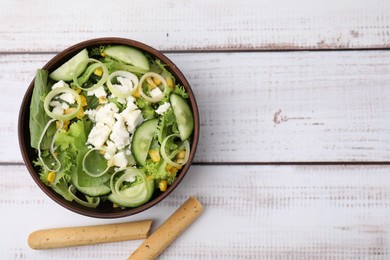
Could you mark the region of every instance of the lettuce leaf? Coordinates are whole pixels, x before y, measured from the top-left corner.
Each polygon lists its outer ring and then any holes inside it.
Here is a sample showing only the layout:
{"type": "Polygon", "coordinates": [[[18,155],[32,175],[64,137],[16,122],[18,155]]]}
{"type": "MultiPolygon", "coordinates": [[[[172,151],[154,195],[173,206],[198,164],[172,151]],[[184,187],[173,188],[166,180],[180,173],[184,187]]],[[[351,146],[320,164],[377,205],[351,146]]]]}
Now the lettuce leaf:
{"type": "Polygon", "coordinates": [[[61,151],[65,151],[65,150],[69,151],[74,154],[75,159],[78,153],[82,150],[86,150],[88,149],[85,144],[87,140],[88,134],[92,126],[92,122],[85,120],[79,120],[72,123],[70,126],[68,131],[62,130],[58,133],[56,138],[55,143],[60,149],[61,151]]]}
{"type": "Polygon", "coordinates": [[[155,111],[152,106],[150,102],[142,98],[138,98],[137,100],[136,98],[135,104],[138,106],[142,113],[143,118],[146,119],[151,119],[155,117],[156,115],[155,111]]]}
{"type": "Polygon", "coordinates": [[[153,162],[151,159],[147,160],[145,164],[144,169],[147,175],[151,175],[154,179],[156,184],[157,184],[162,180],[166,180],[169,185],[170,185],[174,182],[176,178],[176,174],[172,174],[166,170],[167,162],[161,158],[160,162],[153,162]]]}
{"type": "Polygon", "coordinates": [[[161,144],[164,139],[168,136],[172,134],[179,134],[179,132],[175,116],[172,107],[170,107],[162,116],[159,121],[158,130],[157,134],[159,143],[161,144]]]}
{"type": "MultiPolygon", "coordinates": [[[[48,71],[42,69],[38,69],[36,73],[34,87],[31,100],[30,107],[29,127],[30,133],[30,144],[32,148],[38,149],[38,143],[43,130],[50,118],[46,113],[43,106],[43,99],[51,89],[47,83],[48,79],[48,71]]],[[[51,124],[44,136],[41,143],[40,148],[44,150],[50,149],[51,143],[56,130],[55,125],[51,124]]]]}

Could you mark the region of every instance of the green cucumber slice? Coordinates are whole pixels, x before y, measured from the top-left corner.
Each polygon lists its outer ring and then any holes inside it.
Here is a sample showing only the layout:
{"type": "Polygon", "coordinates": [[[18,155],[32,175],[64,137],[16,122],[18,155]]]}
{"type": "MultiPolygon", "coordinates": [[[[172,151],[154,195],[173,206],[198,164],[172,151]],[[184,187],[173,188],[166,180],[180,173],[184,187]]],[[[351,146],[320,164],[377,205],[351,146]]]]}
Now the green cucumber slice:
{"type": "Polygon", "coordinates": [[[72,81],[73,77],[73,74],[76,73],[77,77],[83,73],[86,68],[87,64],[86,62],[85,66],[80,66],[77,71],[73,71],[81,61],[82,62],[88,59],[89,58],[87,49],[84,49],[81,51],[73,57],[58,68],[51,73],[49,75],[50,78],[57,81],[63,80],[66,81],[72,81]]]}
{"type": "Polygon", "coordinates": [[[153,194],[154,190],[154,179],[146,176],[141,170],[136,170],[138,171],[137,175],[142,178],[144,182],[138,184],[123,191],[121,195],[119,195],[112,193],[108,196],[108,200],[123,207],[136,207],[144,204],[149,201],[153,194]]]}
{"type": "Polygon", "coordinates": [[[156,132],[159,120],[156,118],[157,119],[152,119],[145,121],[137,127],[137,128],[134,133],[134,135],[132,141],[131,150],[133,155],[136,162],[142,166],[144,166],[146,160],[153,136],[156,132]]]}
{"type": "Polygon", "coordinates": [[[137,49],[132,47],[121,45],[116,45],[112,46],[109,46],[104,49],[103,53],[119,61],[121,61],[127,64],[130,64],[148,71],[150,70],[150,65],[148,60],[144,53],[137,49]]]}
{"type": "Polygon", "coordinates": [[[170,102],[172,106],[174,114],[175,114],[176,120],[181,138],[183,141],[188,139],[191,135],[193,131],[194,127],[194,122],[192,110],[187,102],[184,98],[177,94],[172,93],[170,97],[170,102]]]}
{"type": "Polygon", "coordinates": [[[110,187],[107,186],[103,184],[104,185],[97,186],[85,187],[79,186],[78,181],[78,177],[77,170],[73,170],[71,174],[71,177],[73,185],[75,186],[77,190],[86,195],[96,197],[96,196],[100,196],[108,194],[111,190],[110,187]]]}

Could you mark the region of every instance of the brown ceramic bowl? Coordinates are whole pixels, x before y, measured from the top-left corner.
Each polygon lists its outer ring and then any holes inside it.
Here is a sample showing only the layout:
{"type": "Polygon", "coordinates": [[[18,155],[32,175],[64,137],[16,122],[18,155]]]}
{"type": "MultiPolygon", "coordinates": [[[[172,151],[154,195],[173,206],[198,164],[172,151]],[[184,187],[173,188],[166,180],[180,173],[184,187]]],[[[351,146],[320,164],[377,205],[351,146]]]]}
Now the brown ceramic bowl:
{"type": "Polygon", "coordinates": [[[69,202],[50,188],[45,185],[40,181],[38,173],[32,162],[37,159],[37,153],[30,145],[29,120],[29,110],[33,88],[34,88],[34,79],[30,84],[26,92],[21,105],[19,116],[18,134],[20,147],[24,162],[30,174],[36,183],[43,192],[60,205],[74,212],[87,216],[99,218],[116,218],[128,216],[141,212],[157,204],[169,195],[180,183],[186,174],[191,164],[194,157],[198,142],[199,132],[199,114],[195,98],[188,82],[182,73],[173,62],[160,52],[149,46],[139,42],[122,38],[99,38],[82,42],[74,45],[61,52],[49,61],[43,68],[50,72],[53,71],[80,51],[85,48],[89,49],[103,45],[126,45],[135,47],[157,59],[168,65],[168,69],[175,77],[178,83],[184,86],[189,95],[189,100],[194,116],[194,130],[192,139],[191,150],[188,163],[183,167],[176,180],[165,192],[160,193],[156,190],[149,202],[139,207],[122,209],[118,208],[113,208],[112,205],[104,204],[95,209],[82,206],[75,202],[69,202]]]}

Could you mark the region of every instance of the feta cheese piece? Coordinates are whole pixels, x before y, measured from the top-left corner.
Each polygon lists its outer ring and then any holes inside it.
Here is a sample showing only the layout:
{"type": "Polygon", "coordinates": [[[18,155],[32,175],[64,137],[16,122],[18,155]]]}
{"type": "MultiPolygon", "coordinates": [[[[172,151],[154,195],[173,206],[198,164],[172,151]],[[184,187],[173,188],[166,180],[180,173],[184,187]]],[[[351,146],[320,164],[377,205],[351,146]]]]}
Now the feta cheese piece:
{"type": "Polygon", "coordinates": [[[119,114],[115,114],[115,118],[118,119],[112,127],[112,132],[110,136],[110,138],[115,144],[118,150],[122,149],[128,145],[130,144],[130,138],[129,133],[126,128],[125,125],[124,121],[121,115],[119,114]]]}
{"type": "Polygon", "coordinates": [[[111,127],[113,126],[115,122],[115,118],[114,116],[119,110],[117,106],[113,103],[107,103],[99,109],[98,110],[95,115],[95,121],[103,123],[111,127]]]}
{"type": "Polygon", "coordinates": [[[93,122],[97,121],[95,120],[96,114],[96,110],[94,109],[87,109],[89,110],[85,110],[84,112],[87,116],[88,114],[89,119],[93,122]]]}
{"type": "Polygon", "coordinates": [[[127,98],[126,97],[127,105],[126,103],[126,108],[130,110],[131,111],[137,109],[138,109],[137,105],[134,104],[135,98],[131,96],[127,98]]]}
{"type": "Polygon", "coordinates": [[[64,114],[64,110],[59,106],[57,106],[53,108],[52,112],[53,114],[62,115],[64,114]]]}
{"type": "Polygon", "coordinates": [[[124,168],[126,167],[128,162],[124,153],[125,152],[120,152],[116,154],[113,157],[114,165],[120,168],[124,168]]]}
{"type": "Polygon", "coordinates": [[[115,154],[117,150],[117,149],[114,143],[113,142],[108,140],[106,143],[107,145],[106,149],[106,153],[104,155],[105,159],[109,160],[113,159],[113,157],[115,154]]]}
{"type": "Polygon", "coordinates": [[[107,97],[107,94],[103,86],[101,86],[96,89],[91,91],[88,91],[87,94],[89,96],[93,96],[94,94],[97,98],[106,97],[107,97]]]}
{"type": "Polygon", "coordinates": [[[69,103],[70,104],[74,104],[75,102],[75,98],[73,94],[71,93],[64,93],[59,96],[60,99],[65,101],[69,103]]]}
{"type": "Polygon", "coordinates": [[[144,119],[143,118],[141,111],[139,109],[133,110],[130,109],[132,108],[125,108],[127,109],[123,110],[121,114],[127,126],[127,128],[128,132],[133,133],[134,133],[136,127],[142,123],[144,119]]]}
{"type": "Polygon", "coordinates": [[[61,105],[62,109],[67,110],[65,109],[69,109],[69,105],[66,103],[62,103],[61,105]]]}
{"type": "Polygon", "coordinates": [[[48,104],[53,107],[52,113],[55,114],[59,115],[63,115],[64,113],[64,108],[62,107],[62,103],[58,101],[52,101],[48,104]]]}
{"type": "Polygon", "coordinates": [[[163,96],[163,92],[161,91],[159,87],[158,87],[154,88],[154,89],[150,91],[150,96],[153,98],[161,98],[163,96]]]}
{"type": "MultiPolygon", "coordinates": [[[[113,84],[112,86],[116,89],[123,93],[126,93],[130,91],[136,86],[133,85],[135,85],[133,81],[131,79],[119,76],[116,78],[119,84],[113,84]]],[[[118,102],[124,101],[123,97],[120,101],[118,102]]]]}
{"type": "Polygon", "coordinates": [[[53,83],[52,89],[64,87],[69,87],[69,85],[62,80],[59,81],[54,84],[53,83]]]}
{"type": "Polygon", "coordinates": [[[55,107],[61,107],[62,106],[61,102],[57,101],[51,101],[49,104],[50,106],[55,107]]]}
{"type": "Polygon", "coordinates": [[[87,144],[91,144],[96,147],[102,147],[107,140],[109,136],[111,131],[109,127],[103,123],[99,122],[92,128],[92,129],[88,137],[87,144]]]}
{"type": "Polygon", "coordinates": [[[166,102],[164,104],[160,105],[156,111],[157,114],[161,115],[165,113],[169,108],[170,107],[170,103],[166,102]]]}

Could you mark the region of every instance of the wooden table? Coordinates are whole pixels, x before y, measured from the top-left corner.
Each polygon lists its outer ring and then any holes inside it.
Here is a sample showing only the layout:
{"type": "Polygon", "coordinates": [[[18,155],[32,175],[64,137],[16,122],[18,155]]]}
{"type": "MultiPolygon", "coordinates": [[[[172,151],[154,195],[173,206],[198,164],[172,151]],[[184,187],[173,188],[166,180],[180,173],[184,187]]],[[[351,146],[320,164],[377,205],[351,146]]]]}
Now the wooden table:
{"type": "Polygon", "coordinates": [[[151,218],[155,220],[154,229],[191,195],[195,195],[204,206],[204,214],[162,254],[161,259],[339,259],[343,258],[390,259],[390,0],[326,0],[192,1],[157,0],[147,1],[30,1],[2,0],[0,4],[0,157],[0,204],[1,210],[0,233],[0,259],[124,259],[143,241],[134,241],[47,251],[33,251],[27,247],[27,235],[35,229],[132,221],[151,218]],[[21,99],[36,70],[63,49],[80,41],[105,36],[124,37],[144,42],[162,51],[180,67],[192,86],[200,109],[201,135],[195,161],[184,181],[168,198],[153,208],[135,216],[112,220],[95,219],[77,215],[59,206],[40,191],[25,168],[18,148],[17,121],[21,99]]]}

